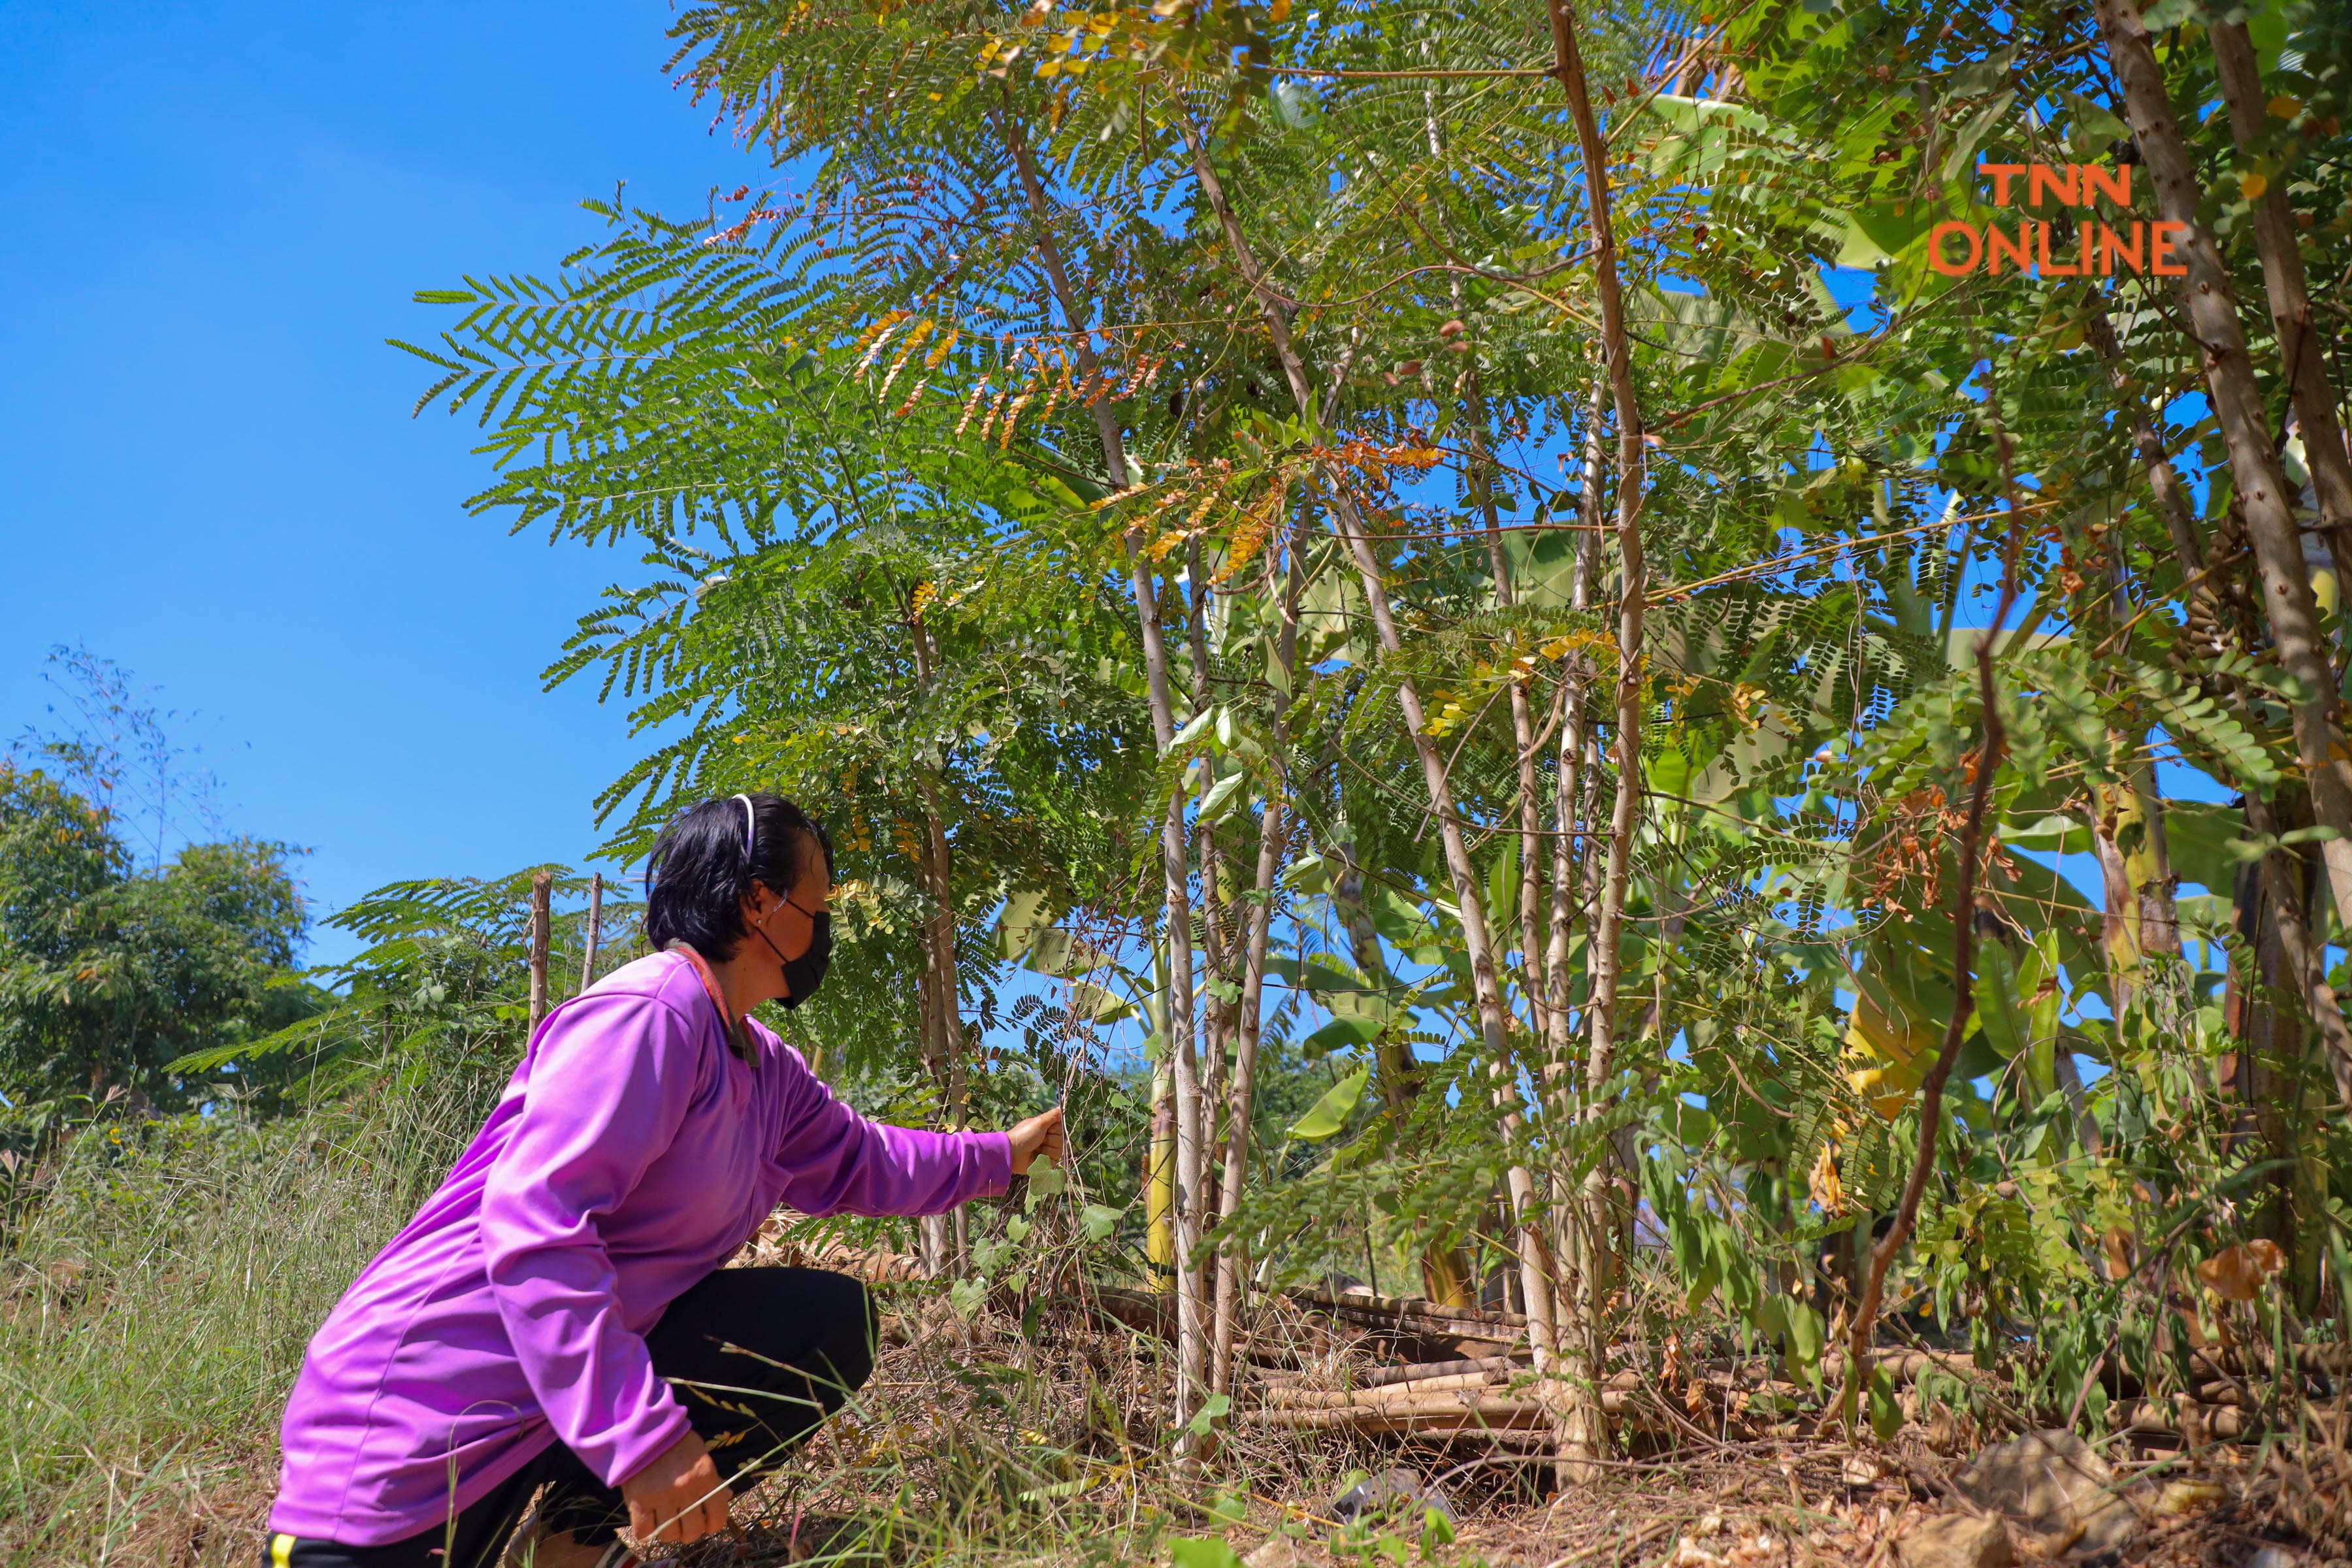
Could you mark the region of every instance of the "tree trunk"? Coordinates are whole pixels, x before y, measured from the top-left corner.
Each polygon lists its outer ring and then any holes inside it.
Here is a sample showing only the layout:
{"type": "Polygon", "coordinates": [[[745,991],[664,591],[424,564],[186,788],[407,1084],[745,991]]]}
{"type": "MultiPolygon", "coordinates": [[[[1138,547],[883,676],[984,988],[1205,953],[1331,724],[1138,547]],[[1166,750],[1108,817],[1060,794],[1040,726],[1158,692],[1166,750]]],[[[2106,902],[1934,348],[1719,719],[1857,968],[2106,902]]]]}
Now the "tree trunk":
{"type": "MultiPolygon", "coordinates": [[[[1246,921],[1244,961],[1234,1062],[1226,1111],[1227,1130],[1218,1211],[1221,1223],[1230,1224],[1238,1212],[1247,1181],[1264,984],[1277,879],[1286,846],[1287,820],[1283,780],[1268,784],[1260,822],[1259,848],[1246,921]]],[[[1277,767],[1286,755],[1286,710],[1293,697],[1299,599],[1304,577],[1301,541],[1290,542],[1287,570],[1279,595],[1281,620],[1272,673],[1276,688],[1271,725],[1277,767]]],[[[1211,1393],[1231,1393],[1234,1336],[1240,1308],[1242,1257],[1230,1242],[1217,1250],[1213,1302],[1211,1393]]],[[[1274,598],[1274,551],[1267,552],[1267,593],[1274,598]]]]}
{"type": "MultiPolygon", "coordinates": [[[[1203,818],[1195,818],[1202,885],[1201,931],[1203,975],[1210,985],[1202,1005],[1202,1056],[1207,1075],[1202,1088],[1202,1167],[1201,1211],[1202,1233],[1219,1206],[1216,1182],[1207,1172],[1221,1145],[1215,1121],[1223,1107],[1239,984],[1239,956],[1227,917],[1228,869],[1216,828],[1203,818]],[[1225,999],[1227,986],[1235,994],[1234,1003],[1225,999]]],[[[1192,710],[1196,715],[1213,707],[1207,632],[1210,600],[1202,550],[1197,537],[1187,542],[1187,636],[1192,662],[1192,710]]],[[[1214,771],[1203,766],[1200,795],[1203,805],[1215,784],[1214,771]]],[[[1209,1289],[1205,1279],[1200,1286],[1205,1299],[1209,1289]]]]}
{"type": "MultiPolygon", "coordinates": [[[[942,1097],[941,1123],[950,1131],[961,1130],[967,1121],[964,1045],[950,847],[936,778],[923,776],[919,786],[923,805],[917,864],[930,907],[923,921],[931,993],[925,1035],[930,1045],[931,1068],[942,1097]]],[[[961,1208],[950,1215],[929,1216],[924,1234],[934,1276],[963,1276],[967,1246],[966,1219],[961,1208]]],[[[928,693],[938,679],[940,652],[917,610],[910,612],[908,622],[919,692],[928,693]]]]}
{"type": "MultiPolygon", "coordinates": [[[[2293,407],[2300,426],[2322,530],[2347,592],[2352,592],[2352,455],[2348,455],[2320,339],[2314,331],[2313,310],[2294,221],[2286,201],[2284,172],[2252,204],[2255,236],[2263,270],[2267,300],[2281,353],[2285,362],[2293,407]]],[[[2239,149],[2251,150],[2261,135],[2267,111],[2255,50],[2243,22],[2211,22],[2209,26],[2217,75],[2239,149]]]]}
{"type": "Polygon", "coordinates": [[[2179,297],[2202,355],[2207,386],[2227,450],[2237,500],[2261,574],[2263,602],[2281,663],[2299,688],[2291,707],[2294,733],[2319,824],[2337,830],[2322,850],[2339,924],[2352,931],[2352,755],[2347,752],[2339,720],[2336,676],[2310,581],[2292,501],[2274,447],[2228,270],[2197,213],[2202,195],[2191,156],[2181,139],[2148,33],[2132,0],[2096,0],[2096,15],[2140,153],[2155,183],[2158,205],[2166,219],[2181,225],[2179,297]]]}
{"type": "Polygon", "coordinates": [[[2135,447],[2174,549],[2177,562],[2184,574],[2193,575],[2205,568],[2202,536],[2185,491],[2148,415],[2146,402],[2134,384],[2100,296],[2094,290],[2086,301],[2085,333],[2107,367],[2110,382],[2131,425],[2135,447]]]}
{"type": "MultiPolygon", "coordinates": [[[[1573,1121],[1575,1038],[1571,960],[1574,925],[1580,918],[1590,929],[1593,866],[1588,834],[1597,801],[1598,759],[1589,732],[1588,708],[1594,672],[1588,659],[1579,651],[1563,659],[1560,672],[1562,710],[1557,768],[1551,916],[1546,978],[1552,1037],[1547,1052],[1549,1112],[1559,1128],[1573,1121]]],[[[1605,453],[1601,427],[1610,387],[1605,369],[1596,373],[1586,411],[1576,557],[1571,577],[1570,608],[1579,615],[1589,611],[1598,568],[1605,453]]],[[[1575,1300],[1597,1298],[1605,1289],[1605,1279],[1585,1278],[1598,1258],[1584,1256],[1576,1215],[1580,1199],[1558,1185],[1553,1195],[1555,1251],[1574,1276],[1575,1300]]],[[[1570,1312],[1557,1327],[1563,1344],[1573,1336],[1580,1352],[1597,1369],[1602,1348],[1586,1330],[1590,1326],[1570,1312]]]]}
{"type": "MultiPolygon", "coordinates": [[[[1362,869],[1344,822],[1330,849],[1340,860],[1342,870],[1332,889],[1332,901],[1340,917],[1355,967],[1376,985],[1384,988],[1391,983],[1380,942],[1365,907],[1362,869]]],[[[1374,1085],[1395,1124],[1402,1130],[1420,1089],[1421,1069],[1409,1047],[1384,1029],[1372,1042],[1375,1073],[1374,1085]]],[[[1469,1267],[1459,1251],[1433,1242],[1423,1248],[1419,1263],[1424,1298],[1451,1306],[1475,1305],[1469,1267]]]]}
{"type": "MultiPolygon", "coordinates": [[[[928,918],[916,929],[923,963],[918,999],[923,1065],[928,1078],[940,1088],[942,1099],[940,1120],[945,1125],[950,1113],[946,1101],[949,1001],[953,983],[946,980],[934,922],[928,918]]],[[[927,1279],[953,1278],[955,1268],[952,1226],[948,1215],[938,1214],[922,1216],[919,1226],[921,1263],[927,1279]]],[[[929,847],[927,840],[919,843],[919,872],[928,893],[930,882],[929,868],[929,847]]]]}
{"type": "MultiPolygon", "coordinates": [[[[2302,1016],[2272,1004],[2272,996],[2301,994],[2326,1039],[2345,1025],[2331,987],[2312,976],[2324,957],[2314,952],[2310,904],[2315,879],[2305,851],[2284,847],[2267,854],[2240,887],[2240,930],[2247,936],[2256,989],[2236,1011],[2239,1039],[2234,1085],[2245,1108],[2240,1122],[2258,1135],[2271,1167],[2268,1182],[2273,1195],[2261,1219],[2290,1260],[2288,1281],[2300,1308],[2315,1306],[2320,1247],[2328,1228],[2325,1212],[2325,1177],[2315,1181],[2305,1152],[2307,1038],[2302,1016]]],[[[2273,804],[2246,797],[2249,829],[2269,837],[2306,825],[2292,795],[2273,804]]],[[[2339,1069],[2338,1094],[2352,1099],[2339,1069]]]]}
{"type": "MultiPolygon", "coordinates": [[[[1640,813],[1646,577],[1639,519],[1643,486],[1643,427],[1633,382],[1614,237],[1605,147],[1590,100],[1572,18],[1564,0],[1546,0],[1556,52],[1555,68],[1577,129],[1594,240],[1593,277],[1601,313],[1602,350],[1618,427],[1617,525],[1620,567],[1616,745],[1618,773],[1607,865],[1591,943],[1586,1093],[1596,1100],[1615,1068],[1615,1010],[1622,960],[1621,949],[1633,844],[1640,813]]],[[[1582,1369],[1578,1403],[1570,1411],[1570,1430],[1563,1434],[1563,1479],[1589,1480],[1606,1437],[1594,1381],[1598,1369],[1582,1369]]],[[[1589,1246],[1603,1246],[1611,1208],[1606,1177],[1598,1165],[1586,1183],[1584,1216],[1589,1246]]],[[[1587,1342],[1601,1343],[1601,1299],[1591,1289],[1574,1308],[1591,1322],[1587,1342]]],[[[1597,1271],[1585,1273],[1588,1287],[1597,1271]]]]}
{"type": "MultiPolygon", "coordinates": [[[[1454,809],[1444,760],[1428,731],[1425,712],[1415,685],[1408,678],[1398,684],[1398,701],[1423,771],[1463,924],[1483,1039],[1489,1062],[1509,1060],[1508,1024],[1481,891],[1460,818],[1454,809]]],[[[1202,195],[1216,216],[1238,269],[1256,298],[1298,411],[1308,419],[1321,423],[1306,369],[1293,343],[1284,306],[1271,289],[1210,163],[1205,138],[1181,109],[1174,120],[1187,144],[1202,195]]],[[[1393,655],[1402,646],[1385,590],[1384,572],[1372,548],[1367,524],[1345,488],[1335,485],[1332,500],[1362,583],[1381,646],[1393,655]]],[[[1523,1205],[1522,1275],[1527,1289],[1531,1349],[1538,1375],[1549,1372],[1551,1356],[1551,1293],[1541,1239],[1531,1213],[1523,1205]]],[[[1510,1173],[1515,1200],[1528,1203],[1533,1184],[1524,1167],[1515,1165],[1510,1173]]]]}
{"type": "MultiPolygon", "coordinates": [[[[1182,792],[1173,791],[1162,816],[1161,837],[1169,964],[1169,1039],[1175,1141],[1171,1237],[1177,1261],[1178,1350],[1174,1417],[1180,1429],[1189,1423],[1207,1370],[1203,1299],[1192,1260],[1202,1209],[1202,1121],[1194,1041],[1188,852],[1182,792]]],[[[1103,385],[1091,336],[1091,310],[1080,303],[1053,235],[1045,193],[1025,138],[1008,107],[1000,122],[1037,231],[1037,252],[1070,331],[1084,385],[1103,385]]],[[[1147,691],[1158,750],[1170,751],[1176,731],[1167,652],[1157,596],[1141,540],[1131,531],[1124,542],[1144,655],[1147,691]]],[[[1128,489],[1131,479],[1114,409],[1105,396],[1091,405],[1109,483],[1118,491],[1128,489]]],[[[1188,1466],[1196,1445],[1186,1434],[1177,1444],[1180,1468],[1188,1466]]]]}

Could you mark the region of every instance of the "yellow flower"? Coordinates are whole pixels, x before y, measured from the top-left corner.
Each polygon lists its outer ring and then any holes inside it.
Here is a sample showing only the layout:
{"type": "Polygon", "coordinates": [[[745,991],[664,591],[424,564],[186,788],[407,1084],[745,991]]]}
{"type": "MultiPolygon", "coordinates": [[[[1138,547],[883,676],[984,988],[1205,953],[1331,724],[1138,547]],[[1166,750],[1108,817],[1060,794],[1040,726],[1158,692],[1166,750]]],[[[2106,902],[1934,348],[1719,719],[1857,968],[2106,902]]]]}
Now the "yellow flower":
{"type": "Polygon", "coordinates": [[[2268,184],[2266,176],[2259,173],[2248,173],[2241,177],[2241,187],[2243,196],[2250,201],[2260,200],[2266,191],[2268,184]]]}

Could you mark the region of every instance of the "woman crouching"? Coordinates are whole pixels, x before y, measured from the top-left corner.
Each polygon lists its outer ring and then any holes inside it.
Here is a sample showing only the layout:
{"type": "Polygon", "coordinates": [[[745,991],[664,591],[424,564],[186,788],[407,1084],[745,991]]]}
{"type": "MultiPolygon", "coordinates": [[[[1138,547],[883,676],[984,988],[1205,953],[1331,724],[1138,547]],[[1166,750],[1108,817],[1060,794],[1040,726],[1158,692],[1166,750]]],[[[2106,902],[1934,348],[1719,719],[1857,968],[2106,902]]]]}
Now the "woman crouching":
{"type": "Polygon", "coordinates": [[[413,1220],[359,1276],[310,1342],[282,1424],[282,1471],[270,1521],[273,1568],[487,1568],[504,1560],[545,1568],[614,1568],[631,1561],[616,1532],[682,1542],[727,1527],[731,1493],[814,1430],[871,1372],[876,1316],[862,1284],[848,1277],[804,1268],[719,1268],[780,1204],[807,1214],[930,1215],[1005,1189],[1041,1153],[1059,1158],[1064,1135],[1058,1109],[1003,1132],[938,1133],[874,1124],[851,1111],[750,1011],[771,998],[794,1007],[818,988],[830,953],[831,847],[822,830],[788,800],[755,794],[698,805],[663,831],[650,860],[646,930],[656,952],[610,975],[545,1018],[477,1139],[413,1220]]]}

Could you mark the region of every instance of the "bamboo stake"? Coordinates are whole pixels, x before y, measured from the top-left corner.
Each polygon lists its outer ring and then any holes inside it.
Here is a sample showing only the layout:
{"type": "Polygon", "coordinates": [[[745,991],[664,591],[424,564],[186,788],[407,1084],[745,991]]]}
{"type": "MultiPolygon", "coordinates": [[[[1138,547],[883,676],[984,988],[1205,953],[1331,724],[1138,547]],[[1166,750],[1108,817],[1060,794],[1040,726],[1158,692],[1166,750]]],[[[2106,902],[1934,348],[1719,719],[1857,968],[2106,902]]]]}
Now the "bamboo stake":
{"type": "Polygon", "coordinates": [[[589,908],[586,920],[583,958],[580,990],[584,992],[593,984],[601,938],[601,914],[604,889],[603,879],[600,872],[592,876],[589,908]]]}
{"type": "Polygon", "coordinates": [[[532,874],[529,936],[530,990],[529,996],[529,1027],[534,1034],[547,1012],[551,880],[551,873],[544,870],[532,874]]]}

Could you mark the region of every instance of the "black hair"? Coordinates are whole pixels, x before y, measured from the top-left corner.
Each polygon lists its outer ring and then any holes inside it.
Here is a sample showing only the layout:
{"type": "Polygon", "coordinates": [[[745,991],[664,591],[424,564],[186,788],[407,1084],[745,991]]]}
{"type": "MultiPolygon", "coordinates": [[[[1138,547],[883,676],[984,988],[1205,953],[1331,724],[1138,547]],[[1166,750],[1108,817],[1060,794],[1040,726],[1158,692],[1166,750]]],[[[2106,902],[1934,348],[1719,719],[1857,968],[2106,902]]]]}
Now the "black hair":
{"type": "Polygon", "coordinates": [[[679,813],[659,834],[647,862],[649,885],[645,920],[647,937],[657,951],[680,939],[709,960],[730,960],[748,933],[740,905],[756,882],[789,898],[810,868],[812,853],[822,853],[828,877],[834,866],[833,847],[822,826],[791,801],[772,794],[758,793],[704,801],[679,813]]]}

